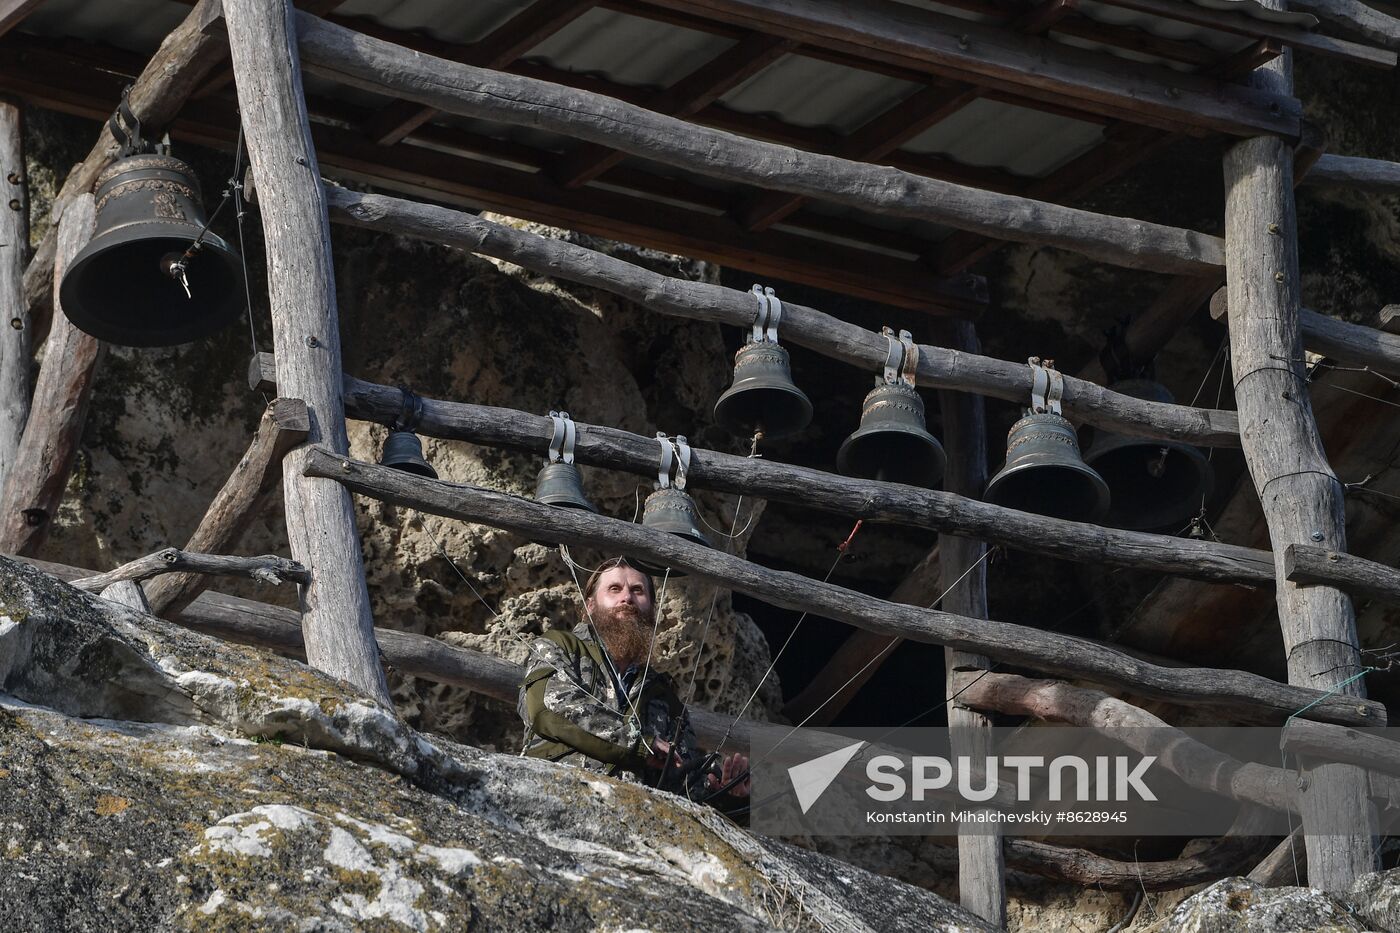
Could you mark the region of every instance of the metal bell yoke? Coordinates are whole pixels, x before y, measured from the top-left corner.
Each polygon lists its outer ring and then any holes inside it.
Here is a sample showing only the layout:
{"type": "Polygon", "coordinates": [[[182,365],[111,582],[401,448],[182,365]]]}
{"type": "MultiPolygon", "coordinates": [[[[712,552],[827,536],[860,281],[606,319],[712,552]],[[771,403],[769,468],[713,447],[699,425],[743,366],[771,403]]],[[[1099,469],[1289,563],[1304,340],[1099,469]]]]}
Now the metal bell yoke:
{"type": "MultiPolygon", "coordinates": [[[[1180,442],[1150,440],[1096,430],[1085,454],[1085,461],[1103,476],[1111,491],[1112,501],[1104,522],[1111,526],[1136,530],[1180,531],[1197,514],[1213,489],[1213,469],[1207,457],[1197,448],[1180,442]]],[[[1163,384],[1150,379],[1136,378],[1115,382],[1109,387],[1114,391],[1153,402],[1174,403],[1174,397],[1163,384]]]]}
{"type": "Polygon", "coordinates": [[[717,422],[732,433],[745,438],[760,434],[765,437],[778,437],[795,433],[805,429],[812,419],[813,408],[809,398],[792,382],[789,352],[779,344],[777,333],[782,314],[782,304],[772,288],[753,284],[751,291],[759,304],[750,340],[736,352],[732,385],[716,402],[714,413],[717,422]]]}
{"type": "Polygon", "coordinates": [[[925,406],[914,385],[920,353],[909,332],[901,330],[897,338],[890,327],[881,329],[889,344],[886,362],[881,376],[863,401],[859,427],[842,443],[837,456],[837,468],[841,473],[884,481],[929,487],[936,485],[942,477],[946,461],[944,450],[938,440],[926,430],[925,406]]]}
{"type": "Polygon", "coordinates": [[[546,462],[537,475],[535,498],[540,503],[563,508],[580,509],[596,514],[598,510],[588,499],[584,493],[579,469],[575,464],[576,426],[568,412],[550,411],[549,416],[552,423],[552,432],[546,462]]]}
{"type": "Polygon", "coordinates": [[[74,326],[104,341],[126,346],[157,347],[188,343],[217,332],[236,319],[245,309],[244,277],[240,257],[225,241],[208,230],[199,183],[189,164],[161,152],[141,137],[140,123],[130,111],[125,94],[109,124],[121,148],[119,159],[98,176],[96,190],[95,234],[69,264],[60,283],[59,304],[74,326]]]}
{"type": "Polygon", "coordinates": [[[1064,380],[1051,361],[1033,357],[1028,362],[1032,370],[1032,405],[1010,429],[1005,463],[987,485],[984,496],[985,501],[1010,508],[1074,521],[1095,522],[1102,520],[1110,505],[1109,488],[1097,472],[1082,460],[1075,428],[1060,412],[1064,380]]]}
{"type": "MultiPolygon", "coordinates": [[[[643,509],[643,526],[676,535],[694,543],[709,547],[714,547],[700,526],[702,522],[695,502],[685,490],[691,458],[691,450],[685,437],[679,435],[672,439],[658,431],[657,438],[661,451],[657,489],[646,498],[643,509]]],[[[669,569],[629,555],[628,561],[640,570],[654,576],[662,576],[669,569]]],[[[684,576],[684,572],[670,569],[669,574],[672,578],[684,576]]]]}
{"type": "Polygon", "coordinates": [[[384,443],[380,464],[415,475],[437,480],[438,474],[429,462],[425,459],[421,440],[414,432],[421,418],[423,405],[421,397],[401,386],[401,407],[399,416],[390,426],[390,432],[384,443]]]}

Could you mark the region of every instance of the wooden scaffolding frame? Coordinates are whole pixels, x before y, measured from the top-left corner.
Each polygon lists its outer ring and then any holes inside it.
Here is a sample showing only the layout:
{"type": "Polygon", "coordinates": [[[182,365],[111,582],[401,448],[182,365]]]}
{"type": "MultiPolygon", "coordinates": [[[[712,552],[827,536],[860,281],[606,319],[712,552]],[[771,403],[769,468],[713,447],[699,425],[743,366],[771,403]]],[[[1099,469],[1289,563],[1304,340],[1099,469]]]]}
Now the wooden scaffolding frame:
{"type": "MultiPolygon", "coordinates": [[[[335,0],[200,0],[143,69],[123,57],[8,33],[36,4],[0,3],[0,62],[24,62],[0,76],[0,90],[39,105],[105,118],[124,69],[139,73],[129,99],[144,122],[197,142],[230,146],[239,122],[222,90],[235,86],[267,239],[275,353],[254,358],[250,383],[281,395],[187,550],[227,550],[281,477],[295,574],[310,574],[299,614],[202,593],[201,577],[169,577],[148,588],[153,609],[227,637],[304,653],[310,663],[388,702],[381,658],[402,670],[510,698],[518,673],[507,663],[372,626],[350,492],[555,541],[620,548],[773,603],[845,621],[870,634],[859,650],[876,657],[901,637],[945,645],[949,690],[967,688],[949,719],[985,727],[985,711],[1029,713],[1085,724],[1083,688],[985,672],[993,660],[1116,687],[1130,694],[1228,710],[1243,721],[1300,722],[1297,750],[1335,753],[1341,725],[1384,725],[1385,707],[1365,698],[1362,671],[1351,595],[1400,601],[1400,571],[1347,553],[1340,487],[1318,439],[1303,369],[1303,348],[1400,376],[1400,338],[1299,308],[1294,181],[1400,191],[1400,165],[1319,153],[1291,91],[1289,50],[1393,68],[1400,23],[1351,0],[1305,0],[1297,5],[1366,38],[1362,43],[1243,13],[1162,0],[1107,0],[1112,4],[1250,38],[1247,48],[1219,60],[1201,60],[1198,47],[1124,32],[1077,15],[1074,0],[1052,0],[1010,19],[988,0],[956,0],[989,22],[960,20],[881,0],[853,7],[828,0],[709,0],[702,17],[688,0],[539,0],[468,48],[335,16],[335,0]],[[937,531],[946,612],[865,598],[854,613],[849,592],[612,519],[551,509],[501,493],[418,478],[348,458],[345,418],[393,421],[400,393],[342,373],[328,224],[338,222],[445,243],[620,295],[661,314],[748,327],[756,313],[750,294],[663,276],[577,246],[534,236],[455,209],[324,185],[320,166],[405,193],[550,219],[579,229],[800,280],[960,319],[943,328],[945,346],[921,345],[917,382],[942,390],[951,466],[947,491],[922,490],[697,449],[689,478],[697,485],[937,531]],[[1078,421],[1136,436],[1242,448],[1270,529],[1271,551],[1058,521],[976,501],[986,475],[982,397],[1024,401],[1032,383],[1027,366],[981,356],[972,323],[986,295],[965,268],[1005,240],[1051,245],[1110,263],[1179,277],[1125,335],[1131,350],[1149,356],[1224,282],[1212,310],[1229,321],[1239,413],[1149,402],[1103,389],[1098,369],[1065,379],[1064,410],[1078,421]],[[1094,642],[987,619],[985,575],[974,571],[988,543],[1214,581],[1274,587],[1288,655],[1288,684],[1237,671],[1167,667],[1094,642]],[[642,92],[521,60],[531,47],[598,5],[729,34],[732,48],[661,92],[642,92]],[[980,96],[1013,101],[1105,125],[1102,147],[1035,182],[897,151],[904,141],[980,96]],[[842,139],[747,117],[715,105],[726,91],[794,51],[915,81],[917,93],[842,139]],[[1226,134],[1224,238],[1057,204],[1184,135],[1226,134]],[[950,239],[912,250],[875,227],[845,224],[858,246],[812,249],[782,227],[830,232],[830,219],[804,209],[813,200],[956,227],[950,239]],[[644,197],[713,198],[685,182],[664,183],[623,161],[629,156],[740,185],[747,195],[707,222],[644,197]],[[441,113],[547,129],[585,142],[562,158],[431,122],[441,113]],[[1137,49],[1198,68],[1191,75],[1138,65],[1044,41],[1050,31],[1137,49]],[[304,94],[301,71],[391,98],[373,113],[304,94]],[[831,273],[856,255],[874,271],[858,282],[831,273]],[[625,196],[588,187],[606,175],[630,190],[625,196]],[[491,159],[461,176],[462,154],[491,159]]],[[[0,551],[34,555],[62,489],[101,349],[55,314],[32,415],[28,411],[26,355],[5,350],[0,399],[0,551]],[[60,397],[66,420],[45,414],[60,397]]],[[[1370,799],[1395,790],[1349,758],[1311,767],[1305,791],[1290,791],[1274,773],[1215,790],[1301,814],[1311,883],[1335,891],[1372,866],[1370,799]],[[1343,835],[1308,832],[1337,819],[1352,830],[1343,835]]],[[[43,331],[63,264],[91,233],[91,185],[117,149],[108,129],[68,178],[53,210],[58,223],[24,270],[0,267],[0,290],[24,347],[43,331]]],[[[1004,861],[1074,876],[1065,859],[1008,839],[960,837],[962,900],[985,918],[1004,923],[1004,861]]],[[[427,398],[422,433],[541,453],[548,444],[547,418],[427,398]]],[[[874,370],[885,357],[885,338],[812,308],[786,304],[784,337],[840,362],[874,370]]],[[[646,475],[654,471],[654,441],[604,426],[579,425],[579,462],[646,475]]],[[[21,132],[14,106],[0,102],[0,161],[14,162],[21,132]]],[[[1370,750],[1379,768],[1400,757],[1383,745],[1370,750]]],[[[1160,878],[1179,882],[1201,868],[1174,866],[1160,878]]],[[[717,736],[716,716],[699,714],[702,734],[717,736]]],[[[165,568],[203,573],[198,559],[165,568]]],[[[1142,723],[1146,712],[1115,700],[1142,723]]]]}

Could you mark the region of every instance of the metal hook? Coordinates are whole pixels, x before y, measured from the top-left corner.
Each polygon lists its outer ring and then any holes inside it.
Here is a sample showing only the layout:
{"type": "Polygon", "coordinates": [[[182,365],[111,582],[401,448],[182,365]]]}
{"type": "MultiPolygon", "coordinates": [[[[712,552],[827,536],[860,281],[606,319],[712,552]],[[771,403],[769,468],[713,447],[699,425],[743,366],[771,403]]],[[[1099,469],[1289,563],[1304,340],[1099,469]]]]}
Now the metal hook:
{"type": "Polygon", "coordinates": [[[563,422],[565,430],[562,448],[562,459],[565,464],[575,464],[575,451],[577,430],[576,425],[567,411],[562,411],[558,415],[563,422]]]}
{"type": "Polygon", "coordinates": [[[670,475],[674,464],[675,450],[668,436],[663,432],[657,432],[656,437],[661,449],[658,479],[658,488],[667,488],[672,484],[670,475]]]}
{"type": "Polygon", "coordinates": [[[678,464],[675,483],[676,488],[683,491],[686,487],[687,479],[686,475],[691,461],[691,449],[688,445],[686,437],[679,435],[673,440],[678,454],[678,464]]]}
{"type": "Polygon", "coordinates": [[[768,312],[768,319],[764,334],[764,339],[773,343],[778,343],[778,328],[782,315],[782,302],[776,295],[773,287],[765,287],[765,296],[767,300],[768,312]]]}
{"type": "Polygon", "coordinates": [[[759,305],[753,322],[750,343],[762,342],[764,335],[764,331],[766,327],[769,308],[769,300],[760,284],[756,283],[751,286],[751,292],[759,305]]]}
{"type": "Polygon", "coordinates": [[[1054,367],[1054,360],[1043,360],[1038,357],[1030,357],[1028,363],[1032,370],[1031,408],[1034,413],[1045,413],[1062,414],[1061,400],[1063,393],[1063,377],[1054,367]]]}
{"type": "Polygon", "coordinates": [[[883,380],[886,385],[894,385],[898,380],[904,352],[904,348],[897,338],[894,331],[889,326],[882,326],[881,332],[888,342],[887,356],[883,369],[883,380]]]}
{"type": "Polygon", "coordinates": [[[919,346],[913,342],[911,332],[902,329],[899,333],[899,340],[903,347],[902,379],[909,386],[913,388],[916,384],[916,376],[920,354],[919,346]]]}
{"type": "Polygon", "coordinates": [[[401,405],[399,414],[395,421],[388,426],[394,431],[415,431],[421,418],[423,406],[422,399],[405,386],[399,385],[399,390],[401,394],[401,405]]]}

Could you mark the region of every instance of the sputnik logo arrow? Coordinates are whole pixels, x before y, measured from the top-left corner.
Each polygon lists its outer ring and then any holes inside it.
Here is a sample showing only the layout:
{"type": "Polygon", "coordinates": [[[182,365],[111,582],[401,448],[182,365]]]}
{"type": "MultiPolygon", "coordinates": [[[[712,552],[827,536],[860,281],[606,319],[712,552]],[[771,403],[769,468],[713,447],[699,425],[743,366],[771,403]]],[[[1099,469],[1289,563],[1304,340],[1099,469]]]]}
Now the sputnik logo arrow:
{"type": "Polygon", "coordinates": [[[867,743],[860,740],[849,746],[789,768],[788,772],[803,814],[817,801],[849,762],[867,743]]]}

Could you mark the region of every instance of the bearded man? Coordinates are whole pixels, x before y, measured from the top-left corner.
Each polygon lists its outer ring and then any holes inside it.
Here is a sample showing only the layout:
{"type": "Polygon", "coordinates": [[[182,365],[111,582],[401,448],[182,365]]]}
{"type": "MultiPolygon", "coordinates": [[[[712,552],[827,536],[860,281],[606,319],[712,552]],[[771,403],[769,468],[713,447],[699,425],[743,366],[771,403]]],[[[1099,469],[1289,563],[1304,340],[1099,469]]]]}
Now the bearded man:
{"type": "Polygon", "coordinates": [[[533,643],[517,706],[526,727],[524,755],[572,763],[585,768],[644,783],[715,804],[724,811],[739,806],[750,791],[747,757],[734,752],[715,767],[716,756],[699,752],[687,712],[667,676],[651,669],[656,606],[652,579],[619,557],[606,562],[590,576],[584,591],[584,619],[570,632],[551,630],[533,643]]]}

